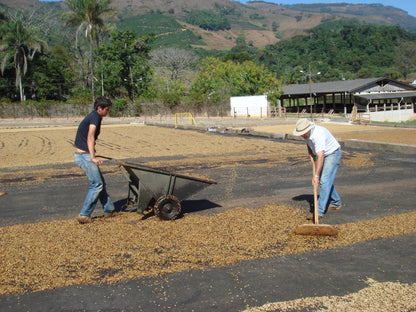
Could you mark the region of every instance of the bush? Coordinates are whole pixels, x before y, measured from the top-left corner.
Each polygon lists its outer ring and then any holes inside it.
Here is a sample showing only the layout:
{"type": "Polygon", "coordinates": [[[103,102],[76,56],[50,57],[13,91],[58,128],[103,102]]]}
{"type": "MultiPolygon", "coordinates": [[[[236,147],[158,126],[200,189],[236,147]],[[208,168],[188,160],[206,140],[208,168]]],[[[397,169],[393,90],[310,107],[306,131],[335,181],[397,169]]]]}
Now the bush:
{"type": "Polygon", "coordinates": [[[117,100],[113,101],[112,109],[110,111],[110,116],[115,117],[122,116],[123,114],[123,113],[127,107],[127,100],[122,98],[118,99],[115,99],[117,100]]]}
{"type": "Polygon", "coordinates": [[[141,115],[143,113],[143,109],[141,103],[136,103],[134,106],[134,116],[136,116],[136,117],[141,115]]]}
{"type": "Polygon", "coordinates": [[[92,96],[92,91],[89,89],[73,89],[72,91],[72,95],[68,100],[68,104],[73,104],[79,106],[84,106],[89,105],[93,103],[92,96]]]}

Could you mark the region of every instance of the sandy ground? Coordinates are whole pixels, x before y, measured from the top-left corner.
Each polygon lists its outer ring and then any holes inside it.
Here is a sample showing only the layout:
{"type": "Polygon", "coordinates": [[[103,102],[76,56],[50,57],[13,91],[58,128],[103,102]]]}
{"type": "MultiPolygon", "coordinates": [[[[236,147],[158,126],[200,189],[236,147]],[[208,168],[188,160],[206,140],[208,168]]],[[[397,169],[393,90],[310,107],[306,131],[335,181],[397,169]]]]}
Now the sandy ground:
{"type": "MultiPolygon", "coordinates": [[[[222,156],[245,153],[250,154],[254,152],[258,154],[265,153],[271,153],[276,150],[276,143],[260,139],[247,141],[247,139],[242,137],[219,136],[214,134],[179,130],[140,125],[109,125],[103,127],[97,144],[97,154],[117,159],[122,159],[146,157],[160,157],[176,155],[200,157],[209,156],[222,156]]],[[[57,164],[73,162],[74,149],[73,144],[76,132],[76,127],[62,127],[60,128],[14,129],[0,130],[1,159],[0,168],[42,165],[53,163],[57,164]]],[[[279,149],[282,154],[289,155],[301,150],[292,144],[282,144],[279,149]]]]}
{"type": "MultiPolygon", "coordinates": [[[[247,141],[245,138],[220,136],[201,132],[175,130],[134,123],[129,124],[104,124],[97,145],[97,154],[117,159],[124,159],[144,157],[160,157],[176,155],[191,156],[221,156],[246,153],[250,154],[273,153],[277,152],[276,143],[259,139],[247,141]]],[[[61,127],[34,127],[0,129],[0,153],[1,157],[0,168],[5,168],[26,166],[45,165],[50,163],[59,164],[73,162],[73,144],[77,126],[65,126],[61,127]]],[[[403,144],[416,145],[416,129],[405,129],[330,123],[319,123],[331,131],[339,139],[356,139],[403,144]]],[[[255,131],[277,133],[293,133],[294,125],[280,125],[251,126],[255,131]]],[[[279,155],[292,155],[304,152],[297,145],[279,143],[279,155]]],[[[213,125],[219,122],[211,119],[213,125]]]]}

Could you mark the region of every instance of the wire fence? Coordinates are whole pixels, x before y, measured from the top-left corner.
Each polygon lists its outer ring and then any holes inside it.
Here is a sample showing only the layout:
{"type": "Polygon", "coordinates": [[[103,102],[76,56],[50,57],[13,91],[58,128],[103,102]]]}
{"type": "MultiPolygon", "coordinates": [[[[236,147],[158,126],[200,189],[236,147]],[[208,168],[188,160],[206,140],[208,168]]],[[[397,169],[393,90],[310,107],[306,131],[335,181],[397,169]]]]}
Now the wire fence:
{"type": "MultiPolygon", "coordinates": [[[[71,118],[84,116],[93,110],[93,104],[75,104],[50,102],[44,103],[28,101],[24,102],[0,103],[0,119],[23,119],[46,118],[71,118]]],[[[152,118],[152,116],[173,116],[178,113],[190,112],[195,116],[203,116],[222,117],[229,116],[228,110],[212,107],[200,110],[190,109],[184,105],[179,105],[173,108],[168,107],[163,103],[129,103],[120,108],[113,100],[113,105],[110,111],[110,117],[131,117],[146,116],[152,118]]]]}

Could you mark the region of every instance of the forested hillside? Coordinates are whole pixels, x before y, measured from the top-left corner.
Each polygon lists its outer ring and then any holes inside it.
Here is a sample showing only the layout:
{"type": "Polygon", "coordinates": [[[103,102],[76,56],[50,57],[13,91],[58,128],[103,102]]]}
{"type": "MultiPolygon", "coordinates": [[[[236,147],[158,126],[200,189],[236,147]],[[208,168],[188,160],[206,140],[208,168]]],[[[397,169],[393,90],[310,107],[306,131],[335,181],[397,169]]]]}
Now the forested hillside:
{"type": "MultiPolygon", "coordinates": [[[[416,33],[396,25],[370,24],[369,20],[378,20],[385,14],[385,7],[377,7],[381,14],[352,19],[351,14],[357,7],[337,6],[337,14],[322,13],[322,7],[309,7],[317,12],[306,13],[307,5],[303,10],[254,1],[248,5],[223,0],[219,2],[189,1],[136,1],[133,6],[121,0],[68,0],[64,3],[42,4],[33,0],[16,0],[14,10],[1,3],[0,10],[1,69],[0,84],[0,107],[9,107],[9,102],[20,102],[20,114],[35,113],[39,115],[52,114],[51,107],[57,103],[69,103],[78,113],[97,96],[102,94],[115,99],[116,114],[139,115],[146,111],[157,113],[163,111],[211,111],[214,115],[226,110],[229,96],[267,94],[273,103],[278,99],[284,85],[311,81],[323,81],[385,76],[406,81],[416,80],[416,33]],[[347,11],[350,18],[341,17],[341,10],[347,11]],[[90,6],[78,5],[84,3],[99,4],[90,6]],[[273,41],[265,34],[273,34],[273,41]],[[135,15],[137,11],[143,11],[140,16],[135,15]]],[[[11,109],[0,109],[1,117],[16,113],[16,106],[11,109]]],[[[406,14],[402,11],[390,8],[393,14],[406,14]]],[[[374,7],[368,6],[368,10],[375,14],[374,7]]]]}
{"type": "Polygon", "coordinates": [[[410,33],[397,26],[385,26],[361,25],[357,23],[341,22],[337,21],[325,23],[310,30],[308,35],[295,37],[291,39],[282,41],[277,44],[268,46],[257,54],[258,60],[275,72],[288,83],[296,83],[306,79],[299,70],[305,70],[310,66],[313,72],[318,72],[322,74],[314,76],[314,80],[321,81],[386,76],[396,79],[408,79],[408,75],[416,71],[416,33],[410,33]]]}

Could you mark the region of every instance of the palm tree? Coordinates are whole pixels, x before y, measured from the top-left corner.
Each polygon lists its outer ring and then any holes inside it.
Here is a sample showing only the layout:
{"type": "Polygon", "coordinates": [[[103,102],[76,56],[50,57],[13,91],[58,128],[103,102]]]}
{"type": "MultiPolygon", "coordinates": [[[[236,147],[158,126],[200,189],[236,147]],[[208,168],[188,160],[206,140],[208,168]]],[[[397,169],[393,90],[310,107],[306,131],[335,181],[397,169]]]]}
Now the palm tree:
{"type": "Polygon", "coordinates": [[[62,19],[69,25],[77,27],[75,45],[78,46],[78,38],[81,32],[85,30],[85,35],[89,43],[90,50],[91,80],[92,96],[94,101],[94,68],[93,45],[95,39],[98,43],[98,36],[99,30],[103,28],[105,19],[114,16],[117,11],[109,6],[112,0],[66,0],[65,2],[70,10],[62,15],[62,19]]]}
{"type": "Polygon", "coordinates": [[[13,61],[15,69],[16,85],[19,89],[20,95],[20,100],[24,102],[24,95],[22,81],[22,77],[26,74],[28,67],[28,62],[31,61],[37,52],[42,50],[44,43],[37,35],[35,31],[24,27],[21,20],[17,18],[17,20],[2,24],[3,28],[1,33],[3,34],[0,47],[0,52],[5,53],[1,62],[1,73],[3,74],[8,61],[13,58],[13,61]]]}

